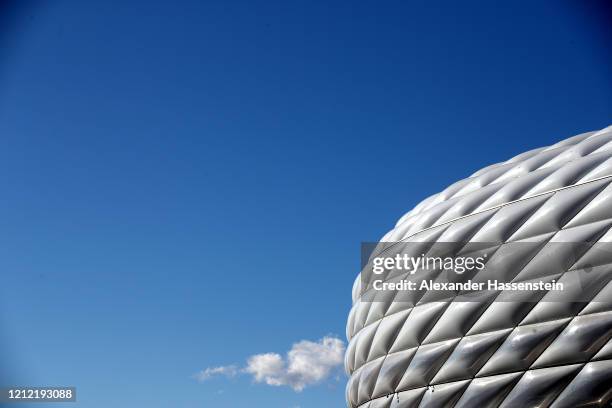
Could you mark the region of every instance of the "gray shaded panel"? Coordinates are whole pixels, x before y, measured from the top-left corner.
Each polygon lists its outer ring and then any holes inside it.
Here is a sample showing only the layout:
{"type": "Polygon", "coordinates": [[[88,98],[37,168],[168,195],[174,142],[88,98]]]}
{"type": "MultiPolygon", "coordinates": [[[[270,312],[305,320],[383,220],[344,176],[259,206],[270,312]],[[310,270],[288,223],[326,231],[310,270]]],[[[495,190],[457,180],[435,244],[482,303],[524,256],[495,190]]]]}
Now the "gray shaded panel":
{"type": "Polygon", "coordinates": [[[398,387],[400,389],[404,389],[420,387],[428,384],[441,366],[446,360],[459,340],[457,339],[448,341],[426,345],[419,347],[398,387]]]}
{"type": "Polygon", "coordinates": [[[440,385],[436,385],[428,387],[425,392],[422,400],[418,408],[452,407],[459,399],[469,384],[469,380],[464,380],[440,385]]]}
{"type": "Polygon", "coordinates": [[[612,361],[599,361],[586,364],[577,376],[573,380],[563,391],[551,406],[551,408],[601,407],[608,405],[612,398],[612,361]]]}
{"type": "Polygon", "coordinates": [[[558,395],[574,377],[581,368],[580,364],[571,365],[527,371],[507,396],[499,408],[532,407],[546,407],[550,405],[558,395]]]}
{"type": "Polygon", "coordinates": [[[506,372],[527,370],[535,360],[549,345],[557,336],[566,325],[569,319],[556,321],[526,326],[521,326],[514,329],[501,346],[486,363],[476,376],[487,376],[506,372]]]}
{"type": "Polygon", "coordinates": [[[555,340],[542,354],[536,361],[533,366],[534,368],[561,364],[568,364],[587,361],[598,352],[601,347],[612,337],[612,312],[605,312],[603,313],[580,316],[575,317],[555,340]]]}
{"type": "Polygon", "coordinates": [[[432,384],[436,384],[465,379],[470,379],[476,375],[482,366],[498,348],[512,329],[507,329],[499,331],[464,337],[457,346],[442,368],[438,372],[432,381],[432,384]]]}
{"type": "Polygon", "coordinates": [[[496,376],[474,379],[470,384],[454,408],[471,408],[475,407],[484,408],[496,408],[503,400],[507,394],[518,380],[523,373],[510,373],[496,376]]]}

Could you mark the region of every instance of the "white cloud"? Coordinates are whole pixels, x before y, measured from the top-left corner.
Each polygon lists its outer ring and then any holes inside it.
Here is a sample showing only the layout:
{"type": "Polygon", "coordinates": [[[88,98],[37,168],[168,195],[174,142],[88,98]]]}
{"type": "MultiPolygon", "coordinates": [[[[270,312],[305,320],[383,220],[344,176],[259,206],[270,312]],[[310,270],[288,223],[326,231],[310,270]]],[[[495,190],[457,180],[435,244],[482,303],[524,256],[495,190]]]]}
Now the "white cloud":
{"type": "Polygon", "coordinates": [[[194,376],[199,382],[203,382],[212,378],[212,377],[219,376],[232,377],[236,376],[239,372],[238,366],[233,365],[228,366],[210,367],[203,370],[195,374],[194,376]]]}
{"type": "Polygon", "coordinates": [[[286,376],[286,365],[281,355],[274,353],[267,353],[251,356],[247,362],[247,366],[244,371],[252,375],[256,382],[264,382],[269,385],[277,386],[286,384],[285,378],[286,376]]]}
{"type": "Polygon", "coordinates": [[[328,378],[342,363],[345,350],[344,342],[336,337],[327,336],[316,342],[305,340],[295,343],[284,359],[279,353],[267,353],[254,355],[247,359],[246,367],[239,369],[235,366],[227,366],[208,368],[195,375],[199,381],[205,381],[216,375],[223,375],[229,377],[242,373],[251,375],[256,382],[263,383],[273,386],[288,386],[298,392],[309,386],[319,383],[328,378]]]}

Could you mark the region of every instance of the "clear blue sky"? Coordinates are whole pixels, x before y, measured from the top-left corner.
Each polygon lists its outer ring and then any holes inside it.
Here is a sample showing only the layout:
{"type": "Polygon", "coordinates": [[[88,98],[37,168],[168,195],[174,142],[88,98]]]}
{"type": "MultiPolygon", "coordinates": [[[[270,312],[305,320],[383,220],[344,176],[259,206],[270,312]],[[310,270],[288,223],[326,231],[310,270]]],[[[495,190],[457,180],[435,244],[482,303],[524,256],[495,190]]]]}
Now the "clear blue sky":
{"type": "Polygon", "coordinates": [[[242,362],[253,353],[283,352],[300,339],[316,340],[330,333],[343,338],[352,282],[359,269],[359,242],[377,240],[403,214],[422,199],[483,166],[578,133],[612,124],[612,47],[608,8],[595,1],[590,9],[579,8],[580,1],[457,2],[231,1],[56,1],[2,9],[0,85],[0,339],[2,383],[78,386],[80,408],[126,407],[323,408],[344,406],[344,377],[298,392],[254,383],[246,376],[198,383],[190,376],[205,367],[242,362]]]}

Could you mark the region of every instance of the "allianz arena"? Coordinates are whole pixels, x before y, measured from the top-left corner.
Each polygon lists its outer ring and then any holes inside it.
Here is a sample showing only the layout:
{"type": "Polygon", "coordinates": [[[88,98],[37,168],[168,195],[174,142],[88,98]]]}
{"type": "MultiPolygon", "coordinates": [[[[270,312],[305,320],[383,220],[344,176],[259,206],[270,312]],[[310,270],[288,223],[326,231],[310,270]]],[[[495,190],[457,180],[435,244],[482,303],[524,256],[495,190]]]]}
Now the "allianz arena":
{"type": "MultiPolygon", "coordinates": [[[[350,377],[346,389],[346,400],[350,408],[539,407],[565,408],[610,406],[612,399],[612,283],[609,279],[581,301],[553,301],[545,294],[536,302],[507,301],[467,302],[429,300],[424,293],[416,302],[383,301],[375,302],[364,299],[362,280],[358,276],[353,287],[353,304],[347,323],[348,346],[345,358],[345,368],[350,377]]],[[[551,146],[526,152],[505,162],[489,166],[429,197],[403,216],[381,242],[493,242],[510,243],[518,241],[612,243],[612,126],[602,130],[578,135],[551,146]]],[[[580,263],[597,265],[612,277],[612,258],[602,260],[585,252],[572,265],[578,269],[580,263]]],[[[514,281],[519,281],[531,259],[517,259],[514,281]]],[[[559,271],[560,280],[567,271],[559,271]]]]}

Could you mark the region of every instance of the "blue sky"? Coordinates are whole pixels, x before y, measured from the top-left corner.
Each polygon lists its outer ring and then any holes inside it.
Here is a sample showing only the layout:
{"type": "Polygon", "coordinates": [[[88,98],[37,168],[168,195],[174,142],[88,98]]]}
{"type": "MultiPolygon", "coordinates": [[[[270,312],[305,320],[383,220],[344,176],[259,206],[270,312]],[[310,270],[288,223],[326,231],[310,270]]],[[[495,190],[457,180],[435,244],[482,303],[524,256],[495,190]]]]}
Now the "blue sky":
{"type": "Polygon", "coordinates": [[[340,1],[107,2],[59,1],[2,9],[0,88],[0,269],[0,342],[3,362],[0,377],[5,384],[76,385],[81,407],[211,407],[322,408],[344,406],[344,377],[329,379],[300,391],[255,382],[249,374],[198,382],[192,376],[205,368],[235,364],[240,368],[251,355],[272,352],[284,355],[296,342],[336,335],[343,339],[352,282],[359,269],[359,242],[379,239],[405,211],[432,193],[486,165],[575,134],[608,126],[612,121],[611,32],[605,27],[610,8],[581,8],[578,1],[458,2],[391,1],[378,4],[340,1]]]}

